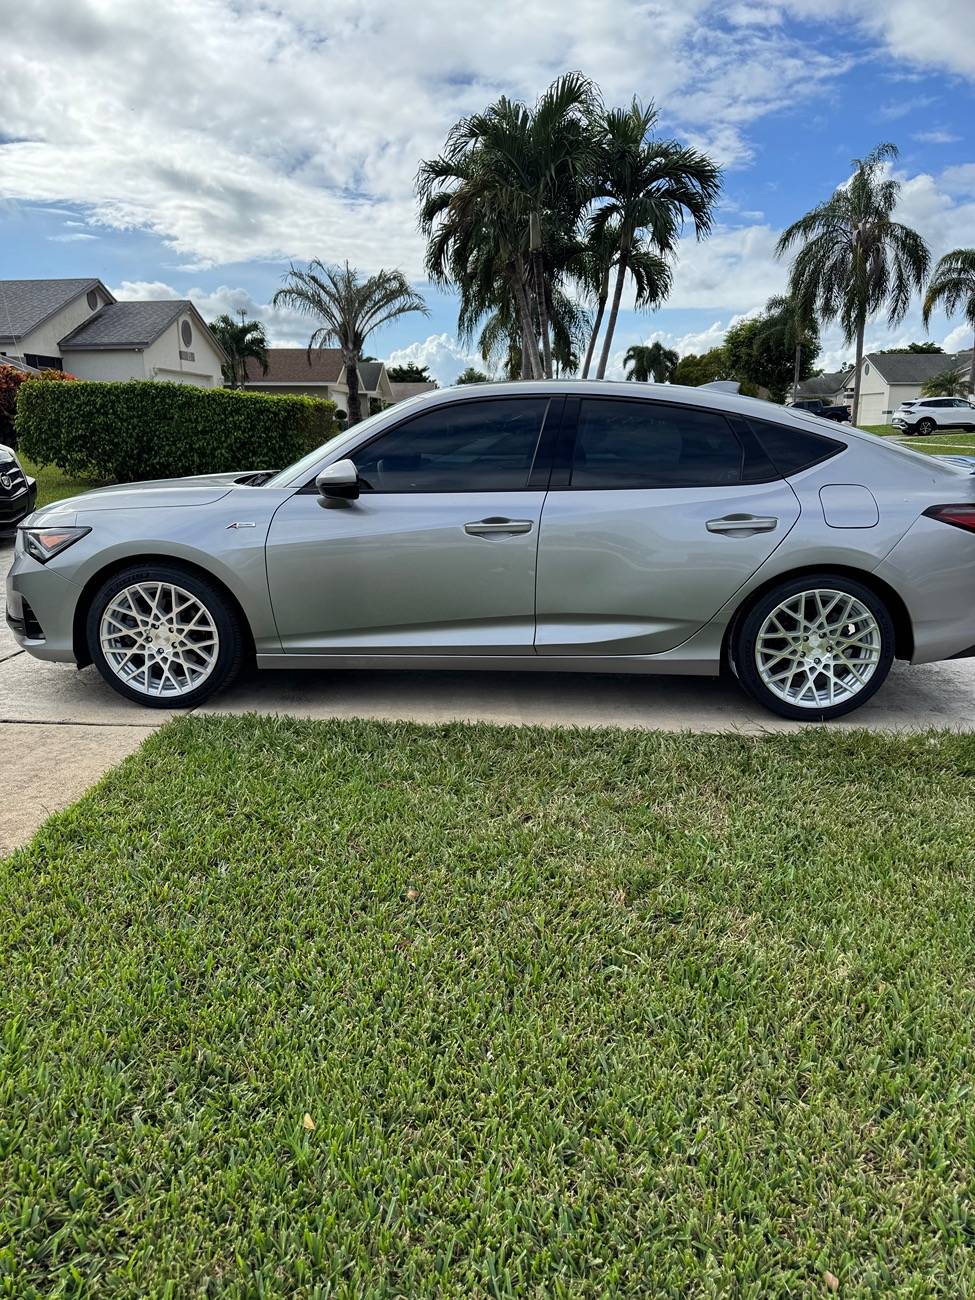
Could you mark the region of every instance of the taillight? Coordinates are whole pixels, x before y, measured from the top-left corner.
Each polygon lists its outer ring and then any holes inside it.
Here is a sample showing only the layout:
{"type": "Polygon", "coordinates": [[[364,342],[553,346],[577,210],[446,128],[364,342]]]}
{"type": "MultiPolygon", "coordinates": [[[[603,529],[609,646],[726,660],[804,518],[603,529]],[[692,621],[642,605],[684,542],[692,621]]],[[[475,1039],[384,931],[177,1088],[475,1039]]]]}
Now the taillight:
{"type": "Polygon", "coordinates": [[[927,516],[936,519],[944,523],[975,533],[975,504],[947,504],[930,507],[923,513],[927,516]]]}

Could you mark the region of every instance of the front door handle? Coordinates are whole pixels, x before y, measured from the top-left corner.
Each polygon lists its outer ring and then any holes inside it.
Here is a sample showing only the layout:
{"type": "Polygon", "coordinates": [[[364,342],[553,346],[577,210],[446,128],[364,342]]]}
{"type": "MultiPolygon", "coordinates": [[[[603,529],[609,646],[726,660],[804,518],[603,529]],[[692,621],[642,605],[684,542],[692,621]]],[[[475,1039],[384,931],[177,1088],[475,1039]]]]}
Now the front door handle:
{"type": "Polygon", "coordinates": [[[534,525],[532,520],[515,520],[499,517],[491,517],[479,521],[475,521],[465,524],[464,529],[467,534],[473,536],[489,536],[511,534],[522,534],[529,533],[534,525]]]}
{"type": "Polygon", "coordinates": [[[708,532],[722,534],[736,534],[740,535],[772,531],[778,526],[778,519],[774,517],[760,517],[747,514],[735,514],[707,521],[706,526],[708,532]]]}

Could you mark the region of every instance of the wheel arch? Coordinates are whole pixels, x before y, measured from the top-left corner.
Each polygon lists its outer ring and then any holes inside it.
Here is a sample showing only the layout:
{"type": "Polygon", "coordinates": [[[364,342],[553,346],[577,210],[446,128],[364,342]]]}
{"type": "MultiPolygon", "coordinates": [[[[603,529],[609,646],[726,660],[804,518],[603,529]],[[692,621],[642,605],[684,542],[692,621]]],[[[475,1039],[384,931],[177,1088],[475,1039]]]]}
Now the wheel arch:
{"type": "Polygon", "coordinates": [[[87,639],[86,626],[88,613],[96,591],[110,578],[128,568],[144,565],[162,565],[184,570],[215,587],[226,600],[236,616],[245,642],[247,655],[252,658],[255,652],[254,638],[249,620],[237,596],[219,577],[203,566],[181,557],[148,553],[128,555],[115,559],[101,568],[88,579],[75,606],[73,625],[73,649],[78,668],[88,666],[92,661],[87,639]]]}
{"type": "Polygon", "coordinates": [[[894,655],[896,659],[910,660],[914,652],[913,628],[907,606],[894,588],[871,572],[840,564],[801,566],[775,575],[749,592],[736,608],[725,630],[722,645],[722,664],[730,663],[730,651],[734,637],[741,622],[760,599],[777,586],[808,574],[832,574],[853,579],[874,592],[886,605],[894,625],[895,636],[894,655]]]}

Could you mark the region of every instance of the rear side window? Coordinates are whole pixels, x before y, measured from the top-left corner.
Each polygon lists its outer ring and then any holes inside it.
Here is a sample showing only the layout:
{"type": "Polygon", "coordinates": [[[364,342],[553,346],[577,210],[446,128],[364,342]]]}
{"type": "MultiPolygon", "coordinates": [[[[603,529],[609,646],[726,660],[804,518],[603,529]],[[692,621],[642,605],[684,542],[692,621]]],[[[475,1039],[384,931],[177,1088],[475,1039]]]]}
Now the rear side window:
{"type": "Polygon", "coordinates": [[[571,487],[579,489],[686,487],[728,485],[753,480],[750,466],[746,467],[746,448],[725,419],[716,412],[639,400],[590,399],[581,401],[570,483],[571,487]]]}
{"type": "Polygon", "coordinates": [[[748,422],[765,454],[783,477],[788,477],[824,461],[844,450],[845,444],[805,429],[780,425],[749,417],[748,422]]]}

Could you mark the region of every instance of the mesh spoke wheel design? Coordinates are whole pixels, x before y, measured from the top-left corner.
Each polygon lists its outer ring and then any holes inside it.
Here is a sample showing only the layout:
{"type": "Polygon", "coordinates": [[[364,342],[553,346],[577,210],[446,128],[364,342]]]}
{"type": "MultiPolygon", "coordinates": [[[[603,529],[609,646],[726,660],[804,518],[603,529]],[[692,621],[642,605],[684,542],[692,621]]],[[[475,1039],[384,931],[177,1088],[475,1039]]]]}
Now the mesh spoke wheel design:
{"type": "Polygon", "coordinates": [[[781,700],[797,708],[820,709],[844,703],[861,693],[874,675],[882,657],[882,632],[874,615],[859,599],[843,591],[815,588],[786,598],[767,615],[759,630],[755,645],[755,664],[763,684],[781,700]]]}
{"type": "Polygon", "coordinates": [[[218,630],[213,616],[197,596],[175,584],[159,581],[145,581],[125,587],[113,597],[102,614],[99,626],[100,647],[110,670],[120,681],[141,694],[156,698],[178,698],[195,690],[208,679],[216,666],[220,645],[218,630]]]}

